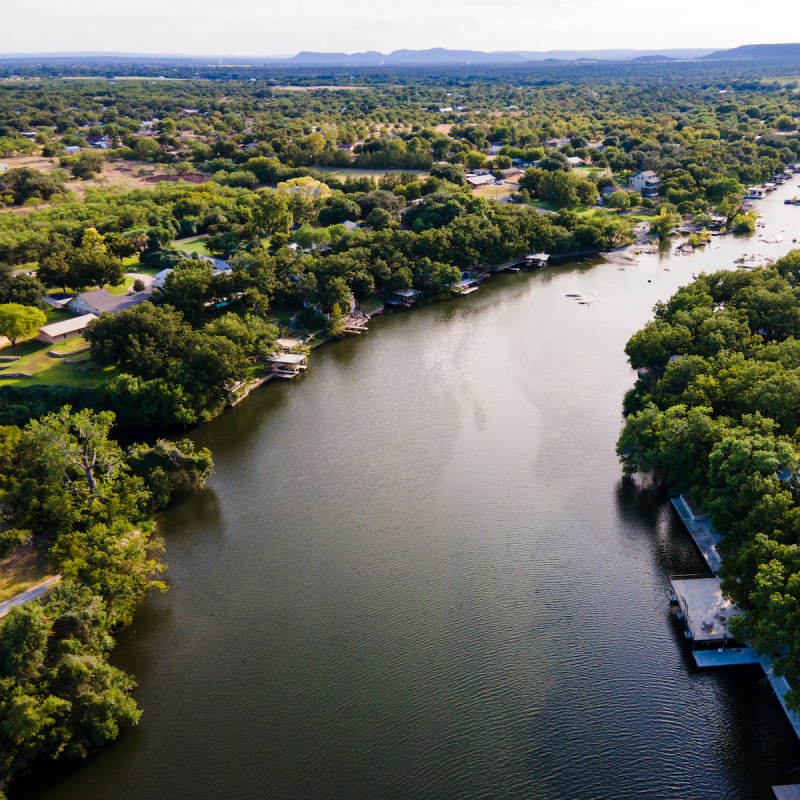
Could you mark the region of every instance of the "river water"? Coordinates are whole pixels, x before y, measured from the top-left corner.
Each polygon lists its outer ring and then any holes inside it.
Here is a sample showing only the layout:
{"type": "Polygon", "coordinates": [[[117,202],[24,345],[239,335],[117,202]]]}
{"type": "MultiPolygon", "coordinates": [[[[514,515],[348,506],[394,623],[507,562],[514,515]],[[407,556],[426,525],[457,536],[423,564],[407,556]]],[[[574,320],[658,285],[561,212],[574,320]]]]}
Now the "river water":
{"type": "Polygon", "coordinates": [[[148,600],[119,648],[116,661],[137,676],[144,715],[139,727],[76,769],[43,775],[23,792],[52,800],[171,798],[534,798],[543,800],[613,798],[769,798],[769,786],[800,765],[800,746],[755,668],[701,674],[694,670],[668,605],[668,575],[700,571],[702,564],[662,492],[623,481],[613,447],[621,425],[621,400],[635,379],[622,350],[628,337],[650,318],[652,306],[700,271],[728,267],[741,252],[781,256],[800,233],[800,209],[781,205],[796,190],[796,179],[760,204],[769,227],[750,239],[718,238],[702,253],[689,257],[644,255],[637,266],[573,265],[499,278],[467,297],[372,321],[369,334],[316,350],[302,380],[266,387],[192,436],[215,453],[216,469],[206,491],[175,506],[162,517],[171,590],[148,600]],[[781,244],[758,243],[764,232],[784,237],[781,244]],[[580,306],[571,292],[597,300],[580,306]]]}

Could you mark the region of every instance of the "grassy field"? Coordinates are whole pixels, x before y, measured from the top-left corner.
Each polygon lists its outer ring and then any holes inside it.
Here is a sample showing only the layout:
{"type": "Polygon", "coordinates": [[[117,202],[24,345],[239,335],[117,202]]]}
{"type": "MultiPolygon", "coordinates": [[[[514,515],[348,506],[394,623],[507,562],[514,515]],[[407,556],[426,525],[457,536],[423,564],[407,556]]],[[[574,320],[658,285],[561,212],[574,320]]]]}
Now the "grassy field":
{"type": "MultiPolygon", "coordinates": [[[[64,364],[65,359],[55,358],[48,355],[49,351],[65,354],[73,353],[88,345],[84,337],[75,337],[64,342],[52,345],[34,340],[29,340],[0,351],[1,356],[21,356],[18,361],[0,363],[0,385],[54,385],[79,386],[94,388],[107,381],[114,373],[113,367],[84,372],[78,369],[85,364],[76,365],[64,364]],[[32,374],[32,378],[5,378],[4,373],[21,373],[32,374]]],[[[75,358],[89,358],[87,354],[75,358]]]]}
{"type": "Polygon", "coordinates": [[[174,240],[172,244],[178,250],[189,253],[196,253],[200,255],[210,256],[211,255],[206,246],[208,236],[196,236],[183,239],[174,240]]]}
{"type": "Polygon", "coordinates": [[[7,600],[20,593],[25,591],[49,576],[45,560],[31,545],[21,545],[8,557],[0,560],[0,602],[7,600]]]}
{"type": "Polygon", "coordinates": [[[481,197],[485,199],[499,199],[513,195],[518,192],[518,186],[513,184],[505,183],[502,185],[495,185],[480,187],[472,192],[474,196],[481,197]]]}

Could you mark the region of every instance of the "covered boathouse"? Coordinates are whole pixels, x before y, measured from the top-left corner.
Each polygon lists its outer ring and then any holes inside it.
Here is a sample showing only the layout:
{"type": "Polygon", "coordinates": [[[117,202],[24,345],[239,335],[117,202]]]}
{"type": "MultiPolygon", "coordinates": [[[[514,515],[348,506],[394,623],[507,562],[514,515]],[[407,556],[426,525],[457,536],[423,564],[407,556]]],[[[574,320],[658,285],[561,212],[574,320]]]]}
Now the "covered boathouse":
{"type": "Polygon", "coordinates": [[[276,377],[287,379],[295,378],[299,374],[307,368],[307,356],[303,353],[277,353],[267,359],[267,366],[276,377]]]}

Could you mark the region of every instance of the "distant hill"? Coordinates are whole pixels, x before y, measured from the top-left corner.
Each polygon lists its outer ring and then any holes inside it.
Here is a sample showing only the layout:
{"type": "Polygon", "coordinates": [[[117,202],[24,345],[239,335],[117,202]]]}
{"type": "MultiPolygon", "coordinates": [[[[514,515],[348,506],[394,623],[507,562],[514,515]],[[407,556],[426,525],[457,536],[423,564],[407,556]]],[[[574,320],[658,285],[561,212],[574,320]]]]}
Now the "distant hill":
{"type": "Polygon", "coordinates": [[[674,59],[697,59],[712,53],[712,49],[670,49],[661,51],[622,49],[580,51],[576,50],[548,51],[500,51],[450,50],[443,47],[421,50],[403,49],[384,54],[373,51],[349,54],[341,53],[302,52],[282,62],[300,65],[414,65],[434,64],[485,63],[505,64],[532,61],[547,63],[555,63],[567,61],[631,61],[637,59],[655,57],[659,60],[674,59]]]}
{"type": "Polygon", "coordinates": [[[339,53],[302,52],[282,62],[303,65],[316,64],[337,65],[341,64],[354,65],[395,65],[475,63],[509,63],[525,61],[524,56],[514,53],[489,53],[481,51],[463,50],[449,50],[441,47],[423,50],[399,50],[386,54],[372,51],[348,54],[339,53]]]}
{"type": "Polygon", "coordinates": [[[800,61],[800,44],[788,44],[772,44],[746,45],[726,50],[716,51],[706,56],[704,60],[793,60],[800,61]]]}

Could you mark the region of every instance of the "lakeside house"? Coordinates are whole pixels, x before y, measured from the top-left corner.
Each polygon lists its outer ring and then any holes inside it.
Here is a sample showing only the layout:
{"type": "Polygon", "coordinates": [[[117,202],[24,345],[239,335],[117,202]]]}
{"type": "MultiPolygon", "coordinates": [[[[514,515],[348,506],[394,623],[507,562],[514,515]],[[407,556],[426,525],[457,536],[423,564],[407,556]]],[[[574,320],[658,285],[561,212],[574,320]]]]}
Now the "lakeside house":
{"type": "Polygon", "coordinates": [[[656,173],[651,170],[646,170],[637,172],[629,178],[629,187],[643,196],[650,198],[657,196],[661,180],[656,173]]]}
{"type": "Polygon", "coordinates": [[[39,341],[54,344],[81,335],[92,321],[98,318],[94,313],[89,313],[69,319],[45,325],[40,328],[36,339],[39,341]]]}
{"type": "Polygon", "coordinates": [[[105,313],[113,314],[136,305],[150,298],[151,292],[146,291],[131,295],[113,296],[104,288],[77,294],[65,304],[64,308],[74,315],[92,314],[98,316],[105,313]]]}

